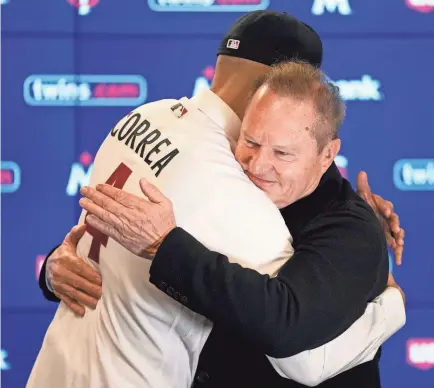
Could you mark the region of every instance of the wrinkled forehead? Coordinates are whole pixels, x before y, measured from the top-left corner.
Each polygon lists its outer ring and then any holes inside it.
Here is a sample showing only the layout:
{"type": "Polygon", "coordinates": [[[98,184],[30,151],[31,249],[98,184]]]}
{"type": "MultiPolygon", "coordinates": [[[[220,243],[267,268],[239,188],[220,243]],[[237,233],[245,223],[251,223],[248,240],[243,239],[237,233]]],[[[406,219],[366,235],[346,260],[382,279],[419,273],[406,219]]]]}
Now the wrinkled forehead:
{"type": "Polygon", "coordinates": [[[287,96],[271,95],[264,95],[263,97],[252,101],[246,113],[242,126],[243,133],[247,135],[271,138],[275,139],[279,138],[283,141],[294,141],[297,139],[302,139],[312,134],[318,116],[312,101],[293,98],[287,96]]]}

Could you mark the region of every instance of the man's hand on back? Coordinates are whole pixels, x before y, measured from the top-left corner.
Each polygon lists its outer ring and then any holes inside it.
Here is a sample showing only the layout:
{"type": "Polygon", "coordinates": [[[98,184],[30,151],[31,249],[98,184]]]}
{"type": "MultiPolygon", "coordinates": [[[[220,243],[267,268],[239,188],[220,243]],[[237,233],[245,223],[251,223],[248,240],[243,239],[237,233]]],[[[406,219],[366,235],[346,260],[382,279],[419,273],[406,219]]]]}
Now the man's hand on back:
{"type": "Polygon", "coordinates": [[[101,296],[102,287],[101,286],[101,275],[76,254],[76,250],[78,242],[85,232],[86,226],[80,225],[72,228],[65,238],[62,244],[51,254],[47,260],[46,270],[48,279],[55,295],[61,300],[75,313],[80,316],[84,316],[85,310],[84,305],[94,309],[101,296]]]}
{"type": "Polygon", "coordinates": [[[386,237],[388,245],[393,249],[395,256],[395,261],[397,265],[401,265],[404,246],[404,241],[405,231],[400,226],[399,216],[394,211],[394,207],[392,203],[384,199],[380,196],[372,193],[368,182],[368,178],[365,172],[361,171],[357,176],[357,182],[356,184],[359,195],[370,205],[377,215],[383,227],[386,237]]]}
{"type": "Polygon", "coordinates": [[[85,197],[80,199],[80,204],[82,208],[89,212],[86,219],[88,224],[116,241],[131,252],[141,257],[152,260],[165,237],[177,226],[171,201],[160,192],[158,188],[145,179],[141,179],[139,183],[142,191],[146,198],[137,196],[106,184],[96,186],[96,188],[82,187],[81,194],[85,197]]]}

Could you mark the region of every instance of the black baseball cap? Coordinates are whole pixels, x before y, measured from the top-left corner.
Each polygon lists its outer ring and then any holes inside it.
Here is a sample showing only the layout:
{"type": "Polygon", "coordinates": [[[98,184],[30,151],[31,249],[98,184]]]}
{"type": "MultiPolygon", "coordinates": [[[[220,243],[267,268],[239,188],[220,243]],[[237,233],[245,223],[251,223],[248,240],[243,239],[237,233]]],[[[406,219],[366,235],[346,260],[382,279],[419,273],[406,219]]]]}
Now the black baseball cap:
{"type": "Polygon", "coordinates": [[[233,24],[220,44],[217,55],[226,55],[250,60],[271,66],[280,62],[295,59],[307,62],[316,67],[320,67],[322,60],[322,43],[320,37],[311,27],[285,12],[281,12],[265,10],[266,11],[253,11],[242,16],[233,24]]]}

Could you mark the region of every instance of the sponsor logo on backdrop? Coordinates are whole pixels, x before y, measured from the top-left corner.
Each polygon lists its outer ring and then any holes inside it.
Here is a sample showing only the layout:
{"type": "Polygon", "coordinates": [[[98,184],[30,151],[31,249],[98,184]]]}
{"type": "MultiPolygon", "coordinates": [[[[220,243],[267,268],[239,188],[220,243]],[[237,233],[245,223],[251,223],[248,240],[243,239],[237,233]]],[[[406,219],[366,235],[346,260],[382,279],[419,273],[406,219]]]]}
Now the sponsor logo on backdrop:
{"type": "Polygon", "coordinates": [[[416,191],[425,191],[434,190],[434,159],[403,159],[396,162],[393,169],[393,179],[396,187],[401,190],[407,191],[411,190],[416,191]]]}
{"type": "Polygon", "coordinates": [[[37,255],[35,263],[36,265],[36,280],[39,280],[40,273],[44,262],[46,257],[45,255],[37,255]]]}
{"type": "MultiPolygon", "coordinates": [[[[384,95],[381,91],[381,82],[369,75],[363,74],[360,79],[336,80],[337,81],[329,80],[339,87],[340,93],[342,97],[345,101],[380,101],[384,99],[384,95]]],[[[198,91],[205,88],[209,89],[215,70],[213,66],[208,66],[202,71],[202,75],[195,80],[193,91],[193,95],[196,95],[198,91]]]]}
{"type": "Polygon", "coordinates": [[[379,101],[383,100],[384,96],[380,89],[381,87],[381,83],[367,74],[363,74],[360,79],[340,80],[332,81],[335,85],[339,87],[340,94],[342,98],[346,101],[379,101]]]}
{"type": "Polygon", "coordinates": [[[348,160],[345,156],[341,155],[337,155],[335,159],[335,162],[341,174],[344,178],[348,178],[348,160]]]}
{"type": "Polygon", "coordinates": [[[0,0],[0,5],[4,5],[9,3],[9,0],[0,0]]]}
{"type": "Polygon", "coordinates": [[[406,0],[406,3],[409,8],[418,11],[422,13],[427,13],[433,11],[434,11],[434,0],[406,0]]]}
{"type": "Polygon", "coordinates": [[[55,75],[30,75],[24,82],[24,100],[29,105],[38,106],[137,106],[142,104],[146,101],[147,95],[147,83],[146,79],[138,75],[75,75],[71,74],[63,75],[55,75]]]}
{"type": "Polygon", "coordinates": [[[1,349],[0,356],[0,370],[4,371],[7,370],[11,369],[11,366],[7,360],[8,354],[8,353],[5,349],[1,349]]]}
{"type": "Polygon", "coordinates": [[[269,5],[269,0],[148,0],[149,7],[154,11],[158,11],[162,12],[166,11],[173,12],[247,12],[266,9],[269,5]]]}
{"type": "Polygon", "coordinates": [[[421,370],[428,370],[434,367],[434,338],[413,338],[407,340],[406,348],[407,350],[407,363],[412,366],[421,370]]]}
{"type": "Polygon", "coordinates": [[[349,0],[314,0],[311,11],[315,15],[322,15],[326,12],[331,13],[338,13],[345,16],[352,14],[352,11],[349,0]]]}
{"type": "Polygon", "coordinates": [[[10,161],[1,161],[0,181],[1,183],[1,193],[12,193],[18,190],[20,186],[21,182],[21,170],[18,164],[14,162],[10,161]]]}
{"type": "Polygon", "coordinates": [[[92,8],[96,6],[101,1],[99,0],[67,0],[67,2],[78,10],[78,15],[83,16],[87,15],[91,12],[92,8]]]}
{"type": "Polygon", "coordinates": [[[93,166],[93,156],[87,152],[83,152],[79,158],[79,162],[72,163],[70,174],[67,185],[66,190],[66,194],[69,196],[74,196],[78,194],[81,187],[88,185],[93,166]]]}

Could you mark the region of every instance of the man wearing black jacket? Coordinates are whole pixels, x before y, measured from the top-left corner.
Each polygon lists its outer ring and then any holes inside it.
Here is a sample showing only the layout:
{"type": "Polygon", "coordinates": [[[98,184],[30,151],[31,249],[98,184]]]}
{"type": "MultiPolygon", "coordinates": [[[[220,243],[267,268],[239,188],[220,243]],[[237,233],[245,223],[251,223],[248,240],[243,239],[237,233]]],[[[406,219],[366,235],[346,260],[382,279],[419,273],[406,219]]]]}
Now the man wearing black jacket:
{"type": "MultiPolygon", "coordinates": [[[[372,211],[352,190],[349,184],[341,178],[333,163],[313,193],[283,209],[282,214],[294,239],[295,255],[282,269],[277,278],[272,279],[228,262],[227,258],[208,250],[180,228],[175,228],[166,236],[162,235],[161,244],[151,266],[151,282],[169,295],[177,292],[189,308],[211,319],[215,326],[199,365],[196,382],[210,386],[290,386],[294,383],[279,377],[263,354],[278,358],[288,357],[307,348],[313,348],[334,338],[345,330],[362,314],[367,303],[384,290],[387,276],[387,250],[380,244],[382,231],[372,211]],[[366,288],[366,280],[374,278],[378,280],[366,288]],[[220,348],[223,359],[219,357],[220,348]]],[[[374,360],[326,382],[348,387],[379,387],[378,365],[374,360]]]]}
{"type": "MultiPolygon", "coordinates": [[[[183,230],[177,227],[166,237],[158,250],[151,269],[151,282],[158,286],[163,282],[188,298],[190,308],[211,318],[215,323],[213,330],[202,352],[196,376],[195,387],[253,387],[294,388],[302,385],[279,376],[264,355],[279,357],[288,357],[308,348],[315,348],[323,343],[308,340],[322,337],[325,343],[340,334],[364,312],[363,303],[357,303],[360,285],[369,274],[369,266],[365,267],[366,273],[360,272],[360,268],[349,268],[357,261],[362,261],[375,252],[365,248],[372,242],[373,235],[382,233],[378,226],[372,236],[367,225],[364,233],[351,218],[360,218],[367,224],[377,224],[377,220],[367,204],[353,191],[349,183],[341,177],[335,165],[332,165],[323,177],[318,187],[312,194],[281,210],[283,216],[293,238],[295,253],[291,260],[283,267],[275,281],[230,264],[224,256],[208,250],[183,230]],[[330,268],[330,263],[339,267],[338,260],[347,261],[345,272],[330,268]],[[304,319],[302,306],[306,306],[309,319],[304,319]],[[250,304],[245,299],[253,301],[254,309],[242,307],[250,304]]],[[[365,363],[322,383],[319,387],[348,388],[371,388],[380,387],[379,367],[380,350],[372,361],[365,363]]],[[[378,284],[365,294],[366,301],[372,300],[383,291],[387,275],[384,258],[378,284]]]]}
{"type": "MultiPolygon", "coordinates": [[[[352,190],[350,183],[341,177],[333,161],[340,143],[337,131],[342,118],[342,106],[326,84],[320,82],[321,75],[309,66],[292,63],[276,66],[259,83],[245,115],[235,153],[236,158],[246,174],[280,209],[293,238],[295,253],[274,278],[230,262],[229,258],[219,253],[211,251],[184,230],[176,225],[171,203],[154,185],[141,186],[149,201],[141,199],[108,185],[99,185],[95,188],[83,188],[82,193],[86,198],[79,203],[93,216],[87,218],[89,225],[112,238],[130,251],[153,262],[150,269],[150,282],[171,297],[178,300],[193,311],[206,317],[214,323],[214,345],[209,357],[204,350],[197,377],[197,383],[209,376],[208,386],[243,386],[250,387],[293,385],[278,374],[286,375],[284,360],[307,349],[313,349],[335,338],[346,330],[364,313],[367,303],[380,295],[385,290],[388,277],[388,252],[382,228],[371,208],[352,190]],[[271,363],[279,374],[267,367],[271,363]]],[[[332,379],[328,384],[371,388],[380,386],[377,359],[332,379]]],[[[312,377],[311,384],[315,385],[321,380],[312,377]]]]}

